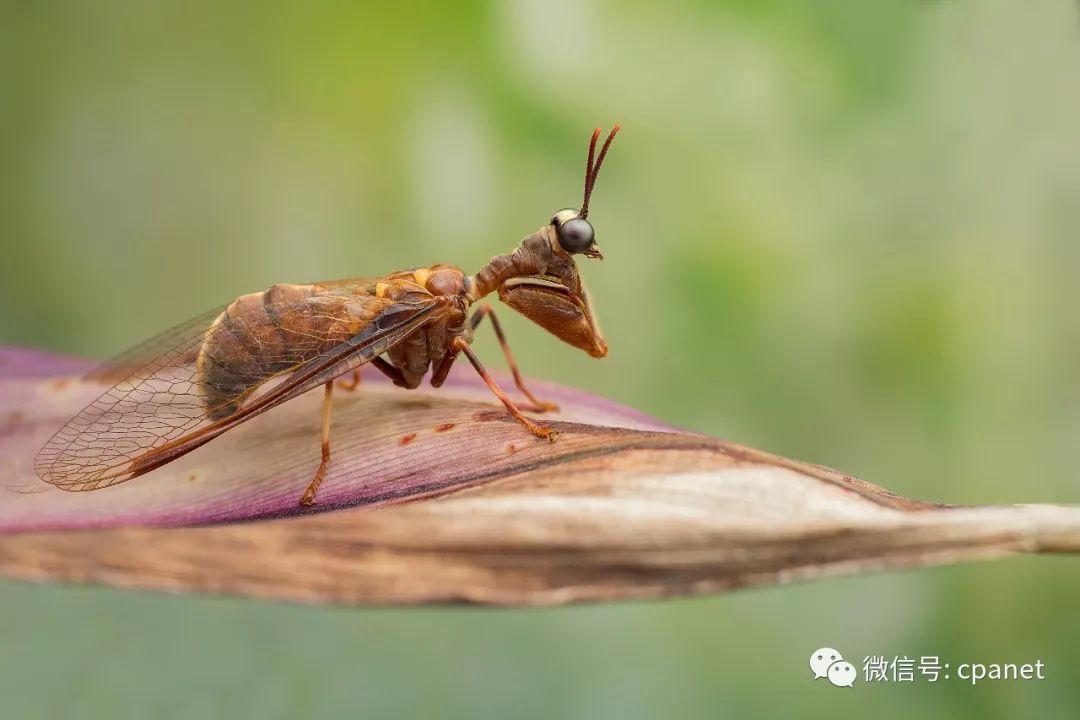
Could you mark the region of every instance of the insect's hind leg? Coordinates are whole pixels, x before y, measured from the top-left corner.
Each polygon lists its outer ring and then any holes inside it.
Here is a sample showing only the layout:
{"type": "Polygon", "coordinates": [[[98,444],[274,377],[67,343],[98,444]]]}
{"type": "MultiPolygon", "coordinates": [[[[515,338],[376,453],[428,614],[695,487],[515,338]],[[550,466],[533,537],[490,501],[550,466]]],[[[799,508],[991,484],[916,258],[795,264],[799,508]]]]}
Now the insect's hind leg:
{"type": "MultiPolygon", "coordinates": [[[[381,357],[375,357],[369,363],[380,371],[396,385],[402,387],[408,387],[407,383],[401,370],[392,365],[381,357]]],[[[338,380],[338,385],[343,389],[350,392],[356,390],[361,384],[361,369],[358,367],[353,370],[351,380],[338,380]]]]}
{"type": "Polygon", "coordinates": [[[304,493],[300,501],[300,506],[311,506],[315,501],[316,495],[325,475],[330,456],[329,438],[334,381],[330,380],[325,386],[322,415],[321,450],[322,455],[321,462],[314,478],[304,493]]]}
{"type": "Polygon", "coordinates": [[[459,352],[463,352],[489,388],[502,402],[514,419],[539,438],[554,441],[558,434],[558,431],[550,427],[538,425],[523,415],[521,411],[506,393],[502,390],[488,373],[472,350],[468,343],[459,337],[455,337],[451,345],[452,355],[447,355],[446,369],[459,352]]]}
{"type": "Polygon", "coordinates": [[[352,373],[351,379],[347,380],[339,380],[338,385],[340,388],[348,392],[354,392],[361,384],[361,371],[358,366],[352,373]]]}
{"type": "Polygon", "coordinates": [[[471,327],[474,331],[485,317],[490,317],[491,323],[517,387],[528,399],[533,405],[524,409],[537,412],[558,411],[558,405],[537,399],[525,385],[518,367],[493,307],[489,304],[485,303],[478,307],[470,319],[471,327]]]}
{"type": "Polygon", "coordinates": [[[393,384],[399,387],[409,388],[410,387],[402,371],[381,357],[376,357],[371,360],[371,364],[380,371],[393,382],[393,384]]]}

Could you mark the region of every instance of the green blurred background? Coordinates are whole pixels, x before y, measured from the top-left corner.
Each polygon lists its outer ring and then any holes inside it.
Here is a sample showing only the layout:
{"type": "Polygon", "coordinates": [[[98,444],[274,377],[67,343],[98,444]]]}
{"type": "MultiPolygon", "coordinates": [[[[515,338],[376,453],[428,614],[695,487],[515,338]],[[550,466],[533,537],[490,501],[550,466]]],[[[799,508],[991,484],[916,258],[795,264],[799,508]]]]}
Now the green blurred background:
{"type": "MultiPolygon", "coordinates": [[[[369,274],[443,261],[474,271],[578,198],[587,139],[593,126],[625,123],[597,188],[592,216],[607,260],[583,264],[612,350],[603,362],[558,343],[522,318],[508,318],[508,333],[526,371],[595,391],[681,425],[853,473],[910,496],[957,503],[1080,502],[1075,456],[1080,425],[1080,326],[1077,322],[1080,212],[1080,12],[1075,0],[795,0],[655,3],[600,0],[422,3],[6,2],[0,14],[0,341],[89,356],[108,355],[195,313],[267,284],[369,274]]],[[[798,585],[704,599],[549,610],[406,609],[342,610],[0,582],[0,700],[3,717],[499,717],[564,718],[742,717],[1063,718],[1080,715],[1080,566],[1070,558],[1034,558],[798,585]],[[806,657],[821,644],[837,647],[860,668],[864,655],[940,655],[946,662],[1046,662],[1048,680],[970,686],[958,681],[834,689],[809,680],[806,657]]],[[[483,334],[478,347],[494,368],[502,365],[494,340],[483,334]]]]}

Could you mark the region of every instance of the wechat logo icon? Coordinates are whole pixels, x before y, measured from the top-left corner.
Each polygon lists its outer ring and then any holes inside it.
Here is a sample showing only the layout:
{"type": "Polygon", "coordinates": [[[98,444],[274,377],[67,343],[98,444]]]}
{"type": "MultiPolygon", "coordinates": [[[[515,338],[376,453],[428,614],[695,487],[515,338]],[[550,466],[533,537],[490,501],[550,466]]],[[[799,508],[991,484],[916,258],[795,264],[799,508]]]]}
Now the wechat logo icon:
{"type": "Polygon", "coordinates": [[[839,651],[826,647],[815,651],[810,655],[809,663],[814,679],[827,678],[830,683],[837,687],[852,687],[857,677],[857,671],[851,663],[845,661],[839,651]]]}

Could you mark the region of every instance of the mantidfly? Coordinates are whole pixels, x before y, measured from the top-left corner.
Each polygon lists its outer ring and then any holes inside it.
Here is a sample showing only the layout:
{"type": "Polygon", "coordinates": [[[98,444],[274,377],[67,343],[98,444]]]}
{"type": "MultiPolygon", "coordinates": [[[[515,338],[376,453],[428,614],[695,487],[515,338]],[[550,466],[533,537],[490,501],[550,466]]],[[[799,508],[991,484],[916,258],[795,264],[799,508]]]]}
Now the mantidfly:
{"type": "Polygon", "coordinates": [[[59,430],[37,455],[34,468],[41,479],[67,491],[86,491],[114,485],[169,463],[258,414],[320,386],[324,388],[322,411],[322,461],[299,503],[312,505],[330,462],[331,403],[336,379],[352,372],[352,388],[359,382],[360,366],[368,362],[402,388],[417,388],[430,367],[432,387],[440,387],[458,355],[463,353],[513,418],[538,438],[554,440],[557,431],[528,419],[521,410],[540,413],[558,408],[539,399],[525,386],[492,306],[481,302],[469,317],[468,309],[491,293],[563,341],[599,358],[607,355],[608,347],[599,329],[573,255],[602,259],[588,215],[591,195],[604,158],[620,126],[614,126],[597,155],[598,127],[589,144],[581,209],[562,209],[511,253],[495,256],[474,276],[446,263],[395,272],[381,277],[302,284],[277,284],[262,292],[247,295],[143,343],[99,368],[88,377],[112,386],[59,430]],[[493,380],[469,345],[476,327],[489,317],[518,387],[528,402],[516,403],[493,380]]]}

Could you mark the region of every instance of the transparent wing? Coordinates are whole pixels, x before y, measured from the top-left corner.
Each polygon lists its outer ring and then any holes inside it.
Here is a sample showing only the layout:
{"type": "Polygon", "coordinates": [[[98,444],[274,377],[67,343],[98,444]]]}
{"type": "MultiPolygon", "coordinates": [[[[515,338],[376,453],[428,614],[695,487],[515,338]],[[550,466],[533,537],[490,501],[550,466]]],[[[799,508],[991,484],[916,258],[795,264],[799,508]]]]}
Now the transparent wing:
{"type": "Polygon", "coordinates": [[[322,286],[276,286],[266,293],[243,297],[212,318],[197,332],[194,320],[137,347],[104,367],[123,378],[60,429],[37,455],[34,468],[41,479],[65,490],[91,490],[122,482],[164,464],[200,446],[234,426],[354,368],[383,353],[429,321],[442,304],[429,297],[403,301],[377,297],[351,285],[339,285],[326,291],[322,286]],[[165,349],[149,361],[150,348],[165,349]]]}
{"type": "MultiPolygon", "coordinates": [[[[185,361],[194,364],[201,342],[213,322],[228,306],[220,306],[203,313],[144,341],[115,357],[109,359],[86,374],[83,380],[112,385],[133,375],[148,364],[159,362],[168,356],[171,362],[185,361]],[[189,355],[182,357],[178,354],[186,350],[189,355]]],[[[318,294],[346,290],[355,294],[374,294],[374,289],[380,278],[372,277],[341,279],[311,284],[318,294]]],[[[261,310],[256,306],[246,311],[257,313],[261,310]]]]}
{"type": "MultiPolygon", "coordinates": [[[[225,310],[226,306],[219,306],[149,339],[117,356],[106,361],[93,369],[84,376],[85,381],[113,384],[133,374],[148,363],[161,357],[169,351],[188,345],[194,340],[202,338],[214,320],[225,310]]],[[[193,363],[196,359],[194,355],[188,359],[193,363]]]]}

